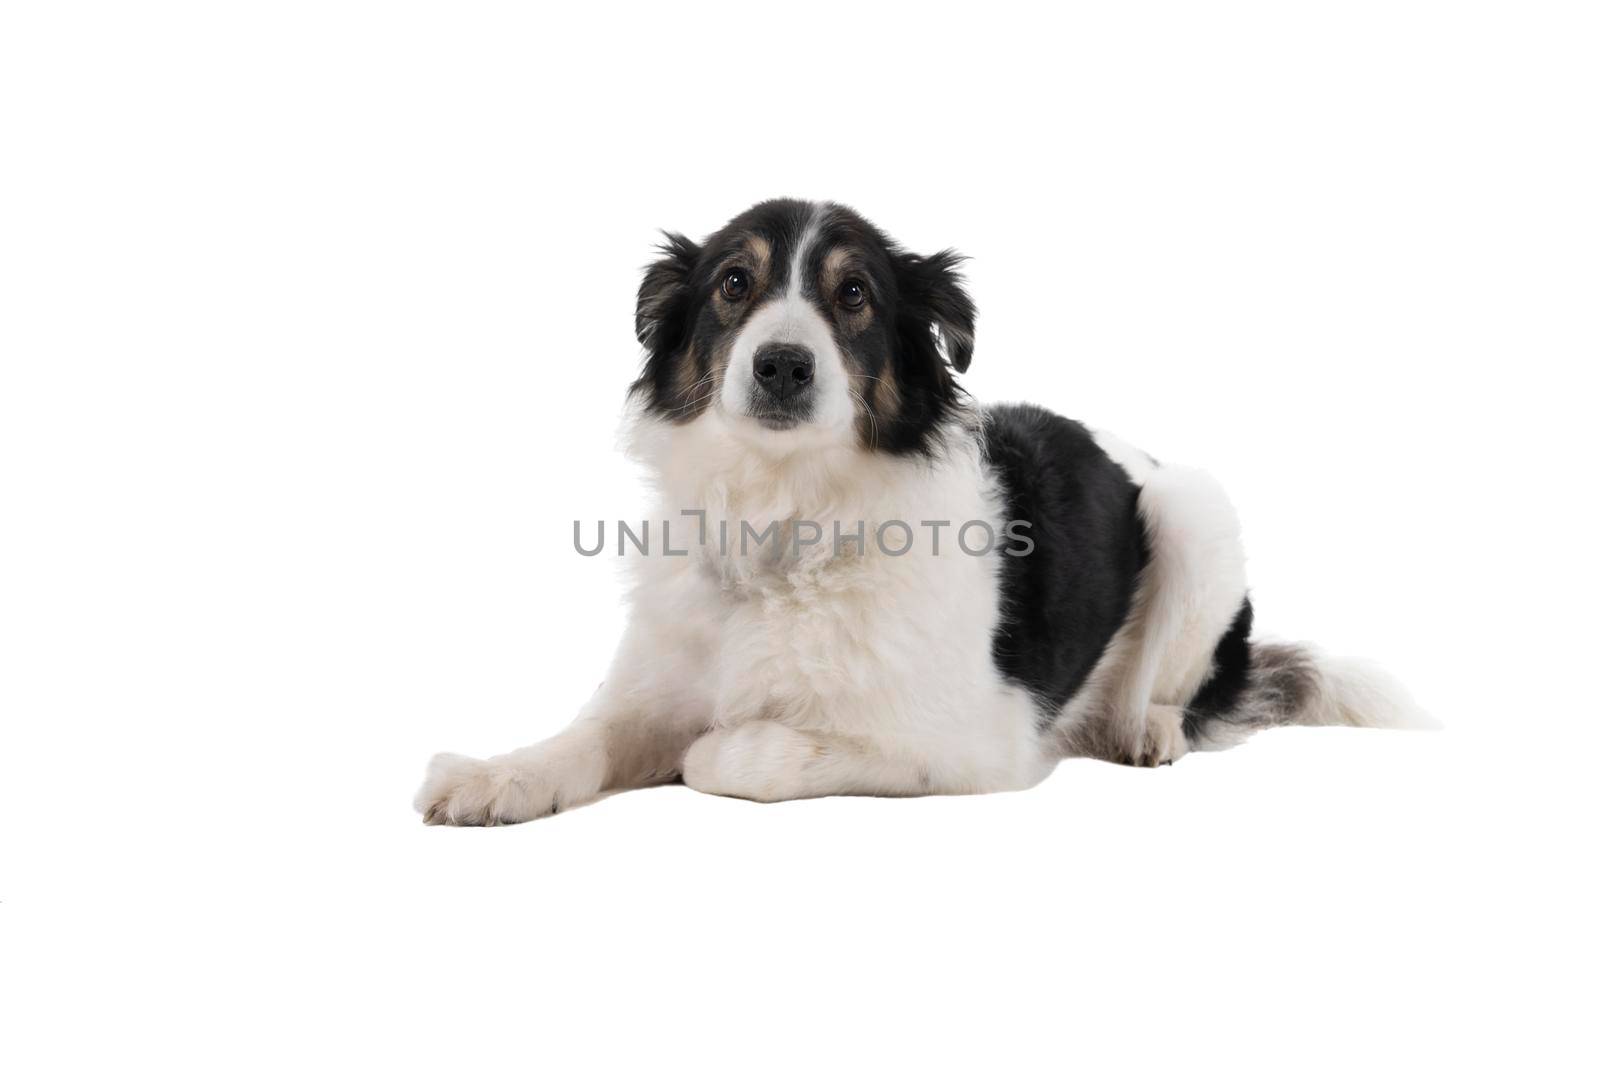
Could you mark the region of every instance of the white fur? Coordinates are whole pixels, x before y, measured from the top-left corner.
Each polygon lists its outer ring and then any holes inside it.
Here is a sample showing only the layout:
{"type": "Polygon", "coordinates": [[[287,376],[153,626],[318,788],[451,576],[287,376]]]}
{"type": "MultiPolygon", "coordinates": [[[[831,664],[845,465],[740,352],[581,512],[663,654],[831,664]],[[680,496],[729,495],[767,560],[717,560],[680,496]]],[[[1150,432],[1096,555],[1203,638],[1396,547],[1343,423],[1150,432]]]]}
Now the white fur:
{"type": "Polygon", "coordinates": [[[1440,722],[1415,703],[1401,684],[1382,668],[1363,660],[1317,654],[1315,660],[1319,682],[1315,696],[1309,703],[1299,721],[1307,725],[1344,725],[1398,729],[1438,729],[1440,722]]]}
{"type": "Polygon", "coordinates": [[[1109,457],[1120,466],[1135,484],[1143,485],[1146,480],[1157,468],[1155,461],[1148,454],[1117,437],[1103,430],[1093,430],[1092,434],[1093,440],[1109,457]]]}
{"type": "MultiPolygon", "coordinates": [[[[741,447],[749,431],[715,410],[683,427],[641,421],[632,448],[651,463],[664,505],[659,517],[682,520],[679,509],[705,510],[709,544],[687,557],[636,556],[630,628],[605,684],[566,735],[581,754],[566,750],[565,759],[608,764],[602,775],[562,776],[561,805],[580,803],[602,790],[640,783],[638,767],[619,777],[617,766],[640,762],[614,746],[625,731],[633,745],[665,745],[660,759],[642,761],[652,776],[681,771],[692,788],[764,800],[838,793],[963,793],[1025,788],[1044,778],[1061,755],[1051,735],[1039,733],[1032,697],[996,672],[989,643],[998,617],[998,560],[954,550],[955,527],[973,517],[1004,526],[973,437],[959,443],[938,464],[922,465],[868,453],[844,441],[779,451],[741,447]],[[774,562],[765,554],[720,556],[714,530],[798,517],[820,522],[831,536],[796,557],[774,562]],[[953,519],[935,556],[928,530],[917,530],[905,555],[885,555],[873,533],[884,519],[935,517],[953,519]],[[864,545],[835,558],[830,526],[835,517],[852,533],[859,518],[867,524],[864,545]],[[703,734],[691,747],[671,747],[703,734]]],[[[516,773],[495,762],[436,766],[416,803],[440,821],[484,822],[483,812],[544,813],[513,796],[503,803],[483,796],[529,790],[517,774],[535,774],[551,752],[537,746],[508,758],[516,773]]],[[[903,546],[888,536],[891,553],[903,546]]]]}

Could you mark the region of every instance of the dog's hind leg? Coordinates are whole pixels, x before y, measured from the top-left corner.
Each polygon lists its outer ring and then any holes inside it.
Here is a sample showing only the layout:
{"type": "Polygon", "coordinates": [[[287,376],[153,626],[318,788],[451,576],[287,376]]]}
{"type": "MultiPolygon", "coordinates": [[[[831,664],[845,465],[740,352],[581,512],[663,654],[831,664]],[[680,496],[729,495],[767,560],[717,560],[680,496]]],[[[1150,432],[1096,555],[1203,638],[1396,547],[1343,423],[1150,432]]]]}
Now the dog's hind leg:
{"type": "Polygon", "coordinates": [[[1219,484],[1202,470],[1161,466],[1148,474],[1140,491],[1139,510],[1148,541],[1149,558],[1140,576],[1130,624],[1116,642],[1117,680],[1110,688],[1105,729],[1111,757],[1145,767],[1173,761],[1187,751],[1182,728],[1185,704],[1197,693],[1212,667],[1214,650],[1238,613],[1246,595],[1244,556],[1236,512],[1219,484]]]}

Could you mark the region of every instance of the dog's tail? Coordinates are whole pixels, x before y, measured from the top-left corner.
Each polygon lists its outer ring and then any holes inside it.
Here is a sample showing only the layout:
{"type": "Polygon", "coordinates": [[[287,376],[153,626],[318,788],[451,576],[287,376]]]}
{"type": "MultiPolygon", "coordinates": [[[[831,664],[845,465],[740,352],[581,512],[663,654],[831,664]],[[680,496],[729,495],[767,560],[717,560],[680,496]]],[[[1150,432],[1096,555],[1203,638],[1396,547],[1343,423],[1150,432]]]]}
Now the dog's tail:
{"type": "Polygon", "coordinates": [[[1204,750],[1230,747],[1260,729],[1278,725],[1334,725],[1418,729],[1438,728],[1439,723],[1417,705],[1403,686],[1384,671],[1364,661],[1325,656],[1307,645],[1249,642],[1246,667],[1232,693],[1208,693],[1204,687],[1185,714],[1184,729],[1191,748],[1204,750]]]}

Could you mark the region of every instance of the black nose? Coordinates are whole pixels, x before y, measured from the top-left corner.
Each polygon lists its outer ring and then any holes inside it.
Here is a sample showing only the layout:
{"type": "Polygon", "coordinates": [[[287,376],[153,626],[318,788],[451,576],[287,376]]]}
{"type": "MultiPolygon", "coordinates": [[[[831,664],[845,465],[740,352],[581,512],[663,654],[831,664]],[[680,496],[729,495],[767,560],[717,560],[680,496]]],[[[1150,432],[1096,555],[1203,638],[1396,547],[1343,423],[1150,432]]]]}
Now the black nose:
{"type": "Polygon", "coordinates": [[[756,380],[767,394],[780,401],[790,400],[809,390],[814,376],[814,357],[808,349],[787,345],[766,345],[757,350],[754,360],[754,372],[756,380]]]}

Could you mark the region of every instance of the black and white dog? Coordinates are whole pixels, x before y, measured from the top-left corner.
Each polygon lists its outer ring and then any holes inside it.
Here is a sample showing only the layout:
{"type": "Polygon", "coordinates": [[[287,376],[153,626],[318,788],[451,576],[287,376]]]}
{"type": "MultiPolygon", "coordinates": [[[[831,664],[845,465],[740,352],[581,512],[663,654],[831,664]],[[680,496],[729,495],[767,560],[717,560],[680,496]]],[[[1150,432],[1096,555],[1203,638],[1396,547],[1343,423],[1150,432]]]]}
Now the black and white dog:
{"type": "Polygon", "coordinates": [[[701,244],[670,235],[639,289],[635,328],[646,358],[630,394],[629,451],[654,474],[667,547],[636,555],[631,622],[604,685],[565,733],[488,761],[446,754],[433,759],[415,805],[429,823],[496,824],[531,820],[613,791],[678,779],[699,791],[769,801],[837,794],[907,795],[1017,790],[1039,783],[1064,756],[1085,755],[1153,767],[1193,749],[1223,747],[1271,723],[1405,725],[1424,722],[1400,688],[1373,671],[1296,646],[1253,642],[1237,516],[1219,485],[1201,471],[1161,464],[1112,438],[1034,406],[977,407],[953,379],[973,358],[974,310],[949,251],[926,257],[904,251],[864,218],[837,204],[779,200],[756,205],[701,244]]]}

